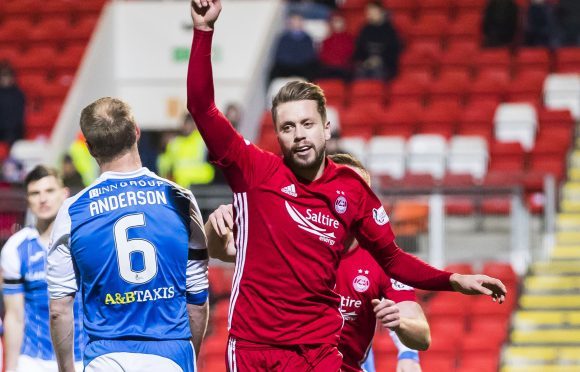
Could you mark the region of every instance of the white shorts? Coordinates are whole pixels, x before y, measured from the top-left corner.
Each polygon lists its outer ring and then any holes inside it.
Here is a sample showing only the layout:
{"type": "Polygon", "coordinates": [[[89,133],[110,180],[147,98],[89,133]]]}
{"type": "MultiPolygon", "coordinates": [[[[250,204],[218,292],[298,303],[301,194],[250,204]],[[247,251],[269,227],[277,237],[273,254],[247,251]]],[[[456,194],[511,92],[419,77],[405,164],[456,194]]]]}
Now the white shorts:
{"type": "Polygon", "coordinates": [[[183,372],[183,370],[178,364],[171,360],[157,355],[149,354],[132,353],[122,352],[115,352],[102,355],[95,358],[85,367],[85,372],[169,372],[183,372]]]}
{"type": "MultiPolygon", "coordinates": [[[[58,372],[58,366],[56,360],[45,360],[31,357],[27,355],[20,355],[18,359],[18,365],[17,372],[58,372]]],[[[78,361],[75,365],[75,370],[78,372],[83,372],[83,363],[78,361]]]]}

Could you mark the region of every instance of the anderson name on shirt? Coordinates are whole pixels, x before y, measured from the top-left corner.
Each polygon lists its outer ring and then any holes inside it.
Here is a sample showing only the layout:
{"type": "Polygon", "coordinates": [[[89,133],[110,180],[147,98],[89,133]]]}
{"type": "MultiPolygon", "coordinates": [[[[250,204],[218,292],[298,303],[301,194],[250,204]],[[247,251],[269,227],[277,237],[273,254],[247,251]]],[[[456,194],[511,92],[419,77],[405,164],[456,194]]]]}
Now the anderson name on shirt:
{"type": "Polygon", "coordinates": [[[165,182],[154,180],[133,180],[129,181],[124,181],[116,184],[94,188],[89,191],[89,196],[91,199],[98,198],[89,204],[89,208],[91,216],[98,215],[107,212],[138,205],[158,205],[162,204],[167,205],[167,198],[165,193],[159,190],[133,191],[122,192],[115,195],[103,196],[105,194],[123,187],[134,186],[140,187],[155,186],[163,186],[165,182]]]}

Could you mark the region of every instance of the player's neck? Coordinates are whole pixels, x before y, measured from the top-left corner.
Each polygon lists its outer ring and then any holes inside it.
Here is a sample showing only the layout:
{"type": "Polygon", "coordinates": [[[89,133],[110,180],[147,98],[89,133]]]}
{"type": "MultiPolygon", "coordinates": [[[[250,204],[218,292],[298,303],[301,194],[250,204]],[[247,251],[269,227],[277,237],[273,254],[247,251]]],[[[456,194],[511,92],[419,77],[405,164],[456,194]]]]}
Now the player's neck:
{"type": "Polygon", "coordinates": [[[100,166],[101,173],[108,172],[120,172],[122,173],[135,171],[140,169],[142,166],[141,160],[138,151],[135,149],[109,162],[101,163],[100,166]]]}
{"type": "Polygon", "coordinates": [[[49,244],[50,236],[52,232],[53,222],[54,224],[54,219],[49,219],[51,220],[38,220],[36,224],[36,228],[39,234],[39,239],[44,245],[48,245],[49,244]]]}

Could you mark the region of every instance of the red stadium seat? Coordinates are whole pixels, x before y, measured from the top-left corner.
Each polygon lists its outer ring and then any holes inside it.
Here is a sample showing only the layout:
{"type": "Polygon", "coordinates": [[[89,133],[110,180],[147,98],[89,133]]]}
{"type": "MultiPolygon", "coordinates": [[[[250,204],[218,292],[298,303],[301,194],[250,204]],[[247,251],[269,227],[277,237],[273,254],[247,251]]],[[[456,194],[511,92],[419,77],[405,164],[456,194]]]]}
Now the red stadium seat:
{"type": "Polygon", "coordinates": [[[497,372],[499,363],[499,349],[495,352],[482,354],[473,355],[469,354],[461,356],[458,371],[463,372],[497,372]]]}
{"type": "Polygon", "coordinates": [[[449,317],[449,316],[461,318],[467,315],[471,308],[471,302],[465,300],[465,298],[456,293],[438,293],[434,298],[429,301],[427,314],[428,313],[430,317],[442,316],[449,317]]]}
{"type": "Polygon", "coordinates": [[[72,27],[68,19],[64,17],[54,16],[56,17],[48,17],[39,22],[29,33],[29,41],[38,44],[45,42],[58,42],[67,38],[72,31],[72,27]]]}
{"type": "Polygon", "coordinates": [[[460,0],[455,2],[455,7],[456,7],[459,14],[466,11],[470,12],[475,11],[480,12],[482,13],[487,3],[487,0],[460,0]]]}
{"type": "Polygon", "coordinates": [[[539,71],[530,70],[520,73],[509,85],[507,92],[507,100],[514,102],[529,102],[536,105],[541,100],[543,83],[546,76],[543,72],[539,71]]]}
{"type": "Polygon", "coordinates": [[[421,367],[423,372],[456,372],[457,353],[441,353],[433,351],[432,348],[437,342],[437,340],[434,340],[431,347],[428,352],[420,353],[421,367]]]}
{"type": "Polygon", "coordinates": [[[482,101],[476,101],[467,106],[466,106],[460,118],[461,128],[473,127],[482,128],[487,128],[491,130],[493,126],[493,119],[494,115],[497,105],[497,103],[493,101],[482,101]]]}
{"type": "Polygon", "coordinates": [[[469,88],[469,102],[475,102],[483,100],[493,100],[502,101],[505,95],[508,83],[502,75],[493,73],[486,74],[480,74],[469,88]]]}
{"type": "Polygon", "coordinates": [[[561,48],[556,50],[556,70],[559,72],[571,72],[580,73],[580,48],[574,47],[568,48],[561,48]]]}
{"type": "Polygon", "coordinates": [[[558,127],[570,129],[573,134],[574,128],[574,119],[573,119],[570,111],[566,109],[560,110],[553,110],[544,108],[538,109],[538,114],[540,125],[540,129],[545,128],[549,129],[558,127]]]}
{"type": "Polygon", "coordinates": [[[482,271],[483,274],[500,279],[505,283],[514,283],[514,284],[518,282],[518,277],[510,264],[505,262],[495,262],[491,261],[484,264],[482,271]]]}
{"type": "Polygon", "coordinates": [[[430,95],[431,99],[442,98],[451,99],[459,102],[463,102],[466,93],[470,82],[469,75],[464,71],[448,71],[441,74],[437,80],[433,82],[430,91],[430,95]]]}
{"type": "Polygon", "coordinates": [[[448,264],[445,268],[445,270],[450,272],[464,274],[473,274],[474,272],[472,264],[468,262],[460,262],[456,263],[448,264]]]}
{"type": "Polygon", "coordinates": [[[520,48],[515,56],[514,63],[514,70],[517,75],[520,70],[526,70],[530,69],[541,70],[547,73],[550,69],[550,54],[548,50],[544,48],[520,48]]]}
{"type": "Polygon", "coordinates": [[[368,4],[368,0],[346,0],[341,4],[341,8],[345,10],[361,10],[368,4]]]}
{"type": "Polygon", "coordinates": [[[414,17],[406,13],[395,13],[391,15],[393,24],[398,33],[399,37],[406,43],[409,39],[409,33],[414,23],[414,17]]]}
{"type": "Polygon", "coordinates": [[[345,104],[346,98],[346,87],[344,81],[340,79],[322,79],[324,80],[319,80],[315,83],[323,89],[328,105],[332,106],[341,107],[345,104]]]}
{"type": "Polygon", "coordinates": [[[477,69],[481,69],[487,67],[499,68],[503,68],[509,71],[511,64],[511,57],[509,51],[506,49],[500,48],[495,49],[483,49],[478,52],[474,57],[474,63],[477,69]]]}
{"type": "Polygon", "coordinates": [[[481,13],[465,13],[460,15],[459,15],[453,23],[449,25],[448,36],[448,43],[451,43],[455,41],[463,41],[467,40],[475,42],[479,42],[480,37],[481,33],[480,27],[481,21],[481,13]]]}
{"type": "Polygon", "coordinates": [[[423,43],[416,43],[419,47],[414,48],[412,43],[410,48],[403,53],[401,57],[400,64],[401,73],[411,70],[429,71],[432,75],[437,66],[439,55],[434,53],[433,50],[420,47],[423,43]]]}
{"type": "Polygon", "coordinates": [[[34,0],[19,0],[17,1],[13,1],[7,2],[3,5],[1,10],[7,17],[12,18],[16,16],[36,16],[39,3],[34,0]]]}
{"type": "Polygon", "coordinates": [[[468,43],[466,44],[454,44],[458,46],[450,48],[444,53],[441,55],[440,62],[442,66],[449,67],[458,67],[471,70],[472,66],[472,61],[474,57],[474,51],[468,46],[472,43],[468,43]]]}
{"type": "Polygon", "coordinates": [[[57,54],[56,50],[52,47],[48,46],[42,46],[32,49],[31,49],[26,52],[21,54],[15,62],[15,65],[18,66],[18,70],[24,72],[38,72],[49,71],[52,67],[52,65],[57,54]]]}
{"type": "Polygon", "coordinates": [[[404,14],[410,17],[414,17],[417,9],[417,0],[383,0],[383,3],[386,8],[390,10],[395,14],[404,14]]]}
{"type": "Polygon", "coordinates": [[[8,156],[9,155],[10,145],[6,142],[0,141],[0,162],[5,160],[8,156]]]}
{"type": "Polygon", "coordinates": [[[409,38],[414,41],[420,40],[438,42],[442,43],[446,34],[446,27],[442,27],[448,23],[448,18],[442,15],[427,15],[419,18],[411,28],[409,34],[409,38]]]}
{"type": "Polygon", "coordinates": [[[391,103],[407,102],[412,101],[422,104],[425,98],[425,93],[430,83],[431,76],[427,71],[422,73],[410,73],[404,74],[396,79],[390,86],[390,90],[389,95],[391,103]]]}
{"type": "Polygon", "coordinates": [[[380,80],[356,80],[351,84],[350,91],[350,97],[349,101],[351,106],[360,104],[375,103],[379,105],[383,104],[385,100],[385,90],[386,88],[384,82],[380,80]]]}
{"type": "Polygon", "coordinates": [[[377,115],[377,121],[376,132],[380,135],[390,135],[403,134],[403,137],[408,137],[415,132],[418,121],[418,117],[422,110],[421,105],[417,102],[409,102],[397,103],[395,102],[377,115]]]}
{"type": "Polygon", "coordinates": [[[0,44],[13,44],[17,45],[21,47],[27,42],[28,36],[29,31],[33,29],[33,24],[31,20],[24,18],[20,19],[9,19],[4,22],[0,27],[0,44]]]}

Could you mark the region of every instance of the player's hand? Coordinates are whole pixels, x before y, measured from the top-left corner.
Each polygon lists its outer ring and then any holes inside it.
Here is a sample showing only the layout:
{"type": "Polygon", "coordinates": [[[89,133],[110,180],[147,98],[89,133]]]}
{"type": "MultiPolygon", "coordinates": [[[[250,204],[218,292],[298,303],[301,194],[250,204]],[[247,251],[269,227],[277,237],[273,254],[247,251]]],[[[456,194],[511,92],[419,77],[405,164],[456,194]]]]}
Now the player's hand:
{"type": "Polygon", "coordinates": [[[396,372],[422,372],[421,367],[419,363],[414,360],[410,359],[403,359],[398,361],[397,365],[396,372]]]}
{"type": "Polygon", "coordinates": [[[232,204],[226,205],[220,205],[215,211],[211,213],[208,219],[212,226],[212,227],[219,237],[222,238],[226,237],[233,228],[234,224],[233,217],[233,213],[232,204]]]}
{"type": "Polygon", "coordinates": [[[504,284],[498,279],[483,275],[463,275],[455,273],[450,276],[450,282],[454,290],[461,293],[469,295],[475,295],[482,294],[491,296],[494,301],[498,301],[500,304],[504,302],[507,290],[504,284]]]}
{"type": "Polygon", "coordinates": [[[399,309],[394,301],[383,299],[384,300],[372,299],[373,310],[376,317],[384,327],[393,330],[397,329],[400,325],[400,313],[399,309]]]}
{"type": "Polygon", "coordinates": [[[191,0],[191,14],[194,25],[195,28],[201,30],[205,31],[209,31],[213,30],[215,22],[216,22],[222,9],[221,0],[191,0]]]}

